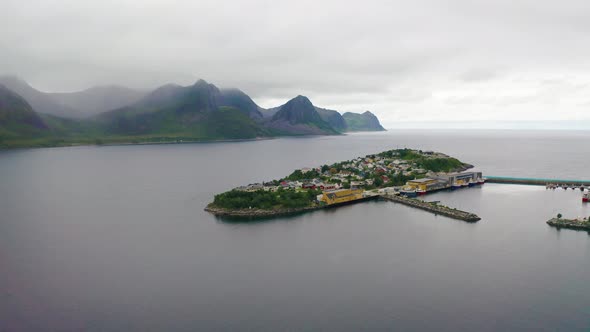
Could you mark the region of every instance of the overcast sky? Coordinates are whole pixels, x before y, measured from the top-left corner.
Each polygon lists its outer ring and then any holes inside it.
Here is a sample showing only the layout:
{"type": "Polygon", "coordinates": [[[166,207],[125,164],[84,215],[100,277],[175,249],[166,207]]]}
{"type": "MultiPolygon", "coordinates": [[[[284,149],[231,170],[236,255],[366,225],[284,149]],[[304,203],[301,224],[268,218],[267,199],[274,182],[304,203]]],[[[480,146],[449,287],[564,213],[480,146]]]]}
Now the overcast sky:
{"type": "Polygon", "coordinates": [[[18,75],[43,91],[71,91],[104,84],[117,84],[140,88],[150,88],[169,82],[190,84],[200,77],[220,87],[239,87],[263,107],[276,106],[299,94],[307,95],[315,105],[345,112],[370,110],[379,116],[384,126],[446,126],[447,122],[498,123],[509,121],[550,121],[555,124],[590,122],[590,1],[498,0],[426,1],[242,1],[102,0],[98,1],[66,0],[3,0],[0,15],[0,73],[18,75]]]}

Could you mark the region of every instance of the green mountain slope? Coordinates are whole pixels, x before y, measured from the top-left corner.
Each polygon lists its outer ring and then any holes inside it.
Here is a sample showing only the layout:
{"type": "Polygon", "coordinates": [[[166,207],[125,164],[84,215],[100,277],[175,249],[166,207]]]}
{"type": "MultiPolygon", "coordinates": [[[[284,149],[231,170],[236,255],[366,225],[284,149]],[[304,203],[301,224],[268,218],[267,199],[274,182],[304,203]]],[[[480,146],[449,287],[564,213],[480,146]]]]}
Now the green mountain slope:
{"type": "Polygon", "coordinates": [[[336,135],[340,133],[322,119],[322,118],[314,106],[308,98],[304,96],[297,96],[289,101],[280,108],[271,118],[267,118],[265,125],[271,129],[275,133],[290,135],[336,135]]]}
{"type": "Polygon", "coordinates": [[[157,89],[134,105],[101,114],[95,120],[106,135],[130,136],[173,137],[197,140],[254,138],[260,136],[268,136],[268,132],[261,127],[255,120],[262,117],[256,104],[248,97],[239,90],[230,90],[225,93],[213,85],[201,80],[191,86],[185,87],[174,85],[168,85],[157,89]]]}
{"type": "Polygon", "coordinates": [[[0,140],[4,141],[11,139],[31,137],[39,137],[50,133],[49,127],[22,97],[0,84],[0,140]]]}
{"type": "MultiPolygon", "coordinates": [[[[363,114],[346,113],[343,117],[335,111],[315,107],[307,97],[299,96],[272,110],[263,110],[245,93],[237,89],[219,89],[214,85],[201,80],[190,86],[168,84],[156,89],[130,105],[102,113],[87,119],[73,119],[37,112],[24,97],[3,86],[0,90],[0,147],[51,146],[86,144],[136,143],[238,139],[247,139],[287,135],[336,135],[349,130],[383,130],[375,116],[367,112],[363,114]]],[[[42,104],[45,99],[54,108],[54,100],[45,98],[48,94],[34,100],[42,104]]],[[[108,98],[109,93],[104,91],[103,98],[108,98]]],[[[117,97],[114,103],[119,103],[121,99],[117,97]]],[[[18,82],[21,88],[28,86],[18,82]]],[[[121,93],[115,92],[115,97],[121,93]]]]}
{"type": "Polygon", "coordinates": [[[323,120],[329,124],[335,129],[340,132],[344,132],[347,130],[347,126],[346,122],[340,113],[334,110],[332,110],[316,107],[317,112],[318,112],[323,120]]]}
{"type": "Polygon", "coordinates": [[[361,114],[349,112],[344,113],[343,117],[346,122],[348,131],[386,131],[381,125],[378,119],[375,115],[368,111],[361,114]]]}
{"type": "Polygon", "coordinates": [[[27,101],[27,102],[36,112],[64,117],[77,116],[78,112],[70,107],[63,105],[46,93],[39,91],[32,87],[25,81],[15,76],[0,76],[0,84],[4,86],[20,96],[27,101]]]}

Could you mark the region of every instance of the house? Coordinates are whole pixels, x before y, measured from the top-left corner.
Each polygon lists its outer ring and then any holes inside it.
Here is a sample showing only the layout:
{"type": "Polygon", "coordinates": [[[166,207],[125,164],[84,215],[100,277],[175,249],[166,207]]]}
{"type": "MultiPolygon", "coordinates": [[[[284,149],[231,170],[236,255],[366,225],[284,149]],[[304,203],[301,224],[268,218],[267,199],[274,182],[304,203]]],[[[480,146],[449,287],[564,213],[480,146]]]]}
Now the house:
{"type": "Polygon", "coordinates": [[[324,184],[319,185],[319,189],[324,190],[333,190],[338,189],[336,184],[322,183],[324,184]]]}

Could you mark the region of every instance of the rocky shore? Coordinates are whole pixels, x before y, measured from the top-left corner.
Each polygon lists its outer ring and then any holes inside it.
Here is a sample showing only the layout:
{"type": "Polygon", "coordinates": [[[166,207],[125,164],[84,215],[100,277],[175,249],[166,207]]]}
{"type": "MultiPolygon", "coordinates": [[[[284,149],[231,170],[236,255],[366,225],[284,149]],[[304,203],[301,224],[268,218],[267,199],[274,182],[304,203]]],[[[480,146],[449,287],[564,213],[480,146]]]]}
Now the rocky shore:
{"type": "Polygon", "coordinates": [[[576,230],[580,230],[589,231],[590,233],[590,222],[586,220],[567,219],[557,218],[553,218],[548,221],[547,222],[548,225],[558,228],[564,228],[576,230]]]}
{"type": "Polygon", "coordinates": [[[416,208],[431,212],[437,215],[442,215],[447,217],[472,223],[481,220],[481,218],[475,214],[468,212],[451,208],[444,206],[416,199],[410,198],[405,197],[397,195],[383,195],[382,198],[386,200],[402,204],[416,208]]]}
{"type": "Polygon", "coordinates": [[[274,217],[298,214],[311,211],[318,210],[324,207],[318,206],[313,206],[301,208],[285,209],[264,210],[262,209],[241,209],[233,210],[221,208],[216,207],[210,204],[204,210],[216,216],[221,217],[239,218],[248,219],[253,219],[274,217]]]}

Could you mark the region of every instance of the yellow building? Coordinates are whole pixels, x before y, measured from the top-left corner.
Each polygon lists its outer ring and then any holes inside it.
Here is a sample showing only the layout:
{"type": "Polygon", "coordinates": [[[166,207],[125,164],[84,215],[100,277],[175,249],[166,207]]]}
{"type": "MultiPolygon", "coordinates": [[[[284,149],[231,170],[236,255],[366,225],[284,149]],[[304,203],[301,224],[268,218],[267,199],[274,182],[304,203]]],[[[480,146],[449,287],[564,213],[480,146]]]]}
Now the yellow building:
{"type": "Polygon", "coordinates": [[[329,191],[325,191],[320,199],[320,201],[325,203],[329,205],[348,202],[356,200],[363,198],[363,189],[341,189],[339,190],[329,191]]]}
{"type": "Polygon", "coordinates": [[[411,189],[415,189],[418,191],[427,191],[432,186],[438,183],[438,181],[434,179],[426,178],[422,178],[424,179],[418,179],[407,181],[406,186],[413,188],[411,189]]]}

